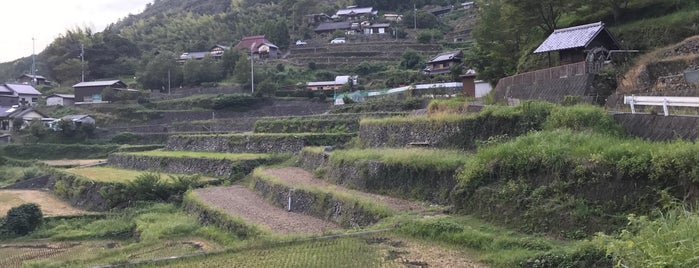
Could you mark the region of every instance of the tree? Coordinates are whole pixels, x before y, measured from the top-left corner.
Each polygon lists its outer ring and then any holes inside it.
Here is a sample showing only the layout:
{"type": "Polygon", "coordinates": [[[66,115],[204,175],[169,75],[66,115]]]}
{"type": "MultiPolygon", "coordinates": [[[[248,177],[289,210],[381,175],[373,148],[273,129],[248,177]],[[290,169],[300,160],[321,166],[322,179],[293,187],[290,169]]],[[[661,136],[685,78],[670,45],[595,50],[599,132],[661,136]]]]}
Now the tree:
{"type": "Polygon", "coordinates": [[[251,69],[250,60],[248,57],[242,56],[243,57],[239,57],[236,63],[235,68],[235,72],[234,77],[237,82],[244,85],[247,85],[251,83],[250,79],[251,75],[251,69]]]}
{"type": "Polygon", "coordinates": [[[258,96],[273,96],[275,93],[277,89],[278,85],[269,79],[262,81],[256,88],[255,95],[258,96]]]}
{"type": "Polygon", "coordinates": [[[139,73],[137,81],[146,88],[158,90],[166,90],[169,83],[170,86],[181,85],[182,79],[183,66],[177,64],[175,54],[167,52],[162,52],[154,57],[144,59],[145,64],[139,73]]]}
{"type": "Polygon", "coordinates": [[[412,28],[416,27],[420,29],[430,29],[439,27],[440,23],[437,17],[433,14],[427,11],[420,9],[416,11],[409,11],[404,14],[402,22],[404,27],[408,28],[412,28]]]}
{"type": "Polygon", "coordinates": [[[630,0],[593,0],[589,3],[593,5],[605,6],[611,8],[613,16],[615,22],[619,22],[619,20],[622,14],[624,9],[629,5],[630,0]]]}
{"type": "Polygon", "coordinates": [[[419,53],[413,50],[407,50],[402,54],[401,58],[400,67],[404,69],[414,69],[419,67],[423,64],[423,60],[419,53]]]}
{"type": "MultiPolygon", "coordinates": [[[[565,10],[573,10],[579,6],[580,2],[576,0],[506,0],[505,4],[514,7],[516,16],[509,18],[519,20],[523,25],[521,26],[530,27],[535,26],[541,28],[548,35],[558,28],[558,22],[565,10]]],[[[611,1],[609,0],[602,0],[605,1],[611,1]]]]}
{"type": "Polygon", "coordinates": [[[19,206],[11,208],[7,213],[4,229],[18,235],[25,235],[33,231],[41,225],[43,219],[43,215],[40,208],[38,204],[32,203],[27,203],[19,206]]]}
{"type": "Polygon", "coordinates": [[[71,58],[60,64],[54,68],[54,78],[57,82],[65,84],[73,84],[77,82],[81,81],[81,75],[84,70],[84,66],[83,62],[79,59],[71,58]]]}

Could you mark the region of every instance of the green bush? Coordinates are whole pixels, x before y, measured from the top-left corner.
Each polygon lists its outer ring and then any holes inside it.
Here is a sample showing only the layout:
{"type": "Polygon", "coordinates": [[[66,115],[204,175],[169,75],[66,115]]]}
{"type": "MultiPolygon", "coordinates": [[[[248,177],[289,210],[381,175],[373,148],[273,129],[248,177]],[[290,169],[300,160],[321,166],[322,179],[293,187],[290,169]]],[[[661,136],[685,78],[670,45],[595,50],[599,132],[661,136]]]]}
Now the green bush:
{"type": "Polygon", "coordinates": [[[550,130],[561,128],[567,128],[575,131],[590,130],[598,133],[607,134],[615,136],[622,136],[624,132],[621,126],[615,122],[611,115],[599,107],[590,105],[574,105],[576,106],[566,107],[561,106],[557,107],[551,111],[551,115],[547,119],[544,128],[550,130]]]}
{"type": "Polygon", "coordinates": [[[7,213],[3,227],[4,231],[17,235],[25,235],[33,231],[42,224],[43,216],[39,205],[32,203],[27,203],[19,206],[11,208],[7,213]]]}

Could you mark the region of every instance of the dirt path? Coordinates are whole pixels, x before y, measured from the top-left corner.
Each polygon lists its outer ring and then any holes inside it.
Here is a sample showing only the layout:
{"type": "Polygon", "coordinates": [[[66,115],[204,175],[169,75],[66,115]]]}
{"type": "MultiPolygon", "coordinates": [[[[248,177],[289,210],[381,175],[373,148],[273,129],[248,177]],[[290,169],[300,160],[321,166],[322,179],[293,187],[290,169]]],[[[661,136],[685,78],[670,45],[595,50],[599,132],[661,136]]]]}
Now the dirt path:
{"type": "Polygon", "coordinates": [[[0,215],[6,215],[7,211],[13,207],[15,207],[25,203],[35,203],[39,205],[44,216],[62,216],[87,214],[87,212],[73,207],[67,203],[61,200],[47,192],[36,190],[0,190],[0,215]]]}
{"type": "Polygon", "coordinates": [[[298,184],[311,185],[317,187],[343,192],[363,198],[372,200],[378,203],[384,204],[397,211],[422,211],[426,209],[426,207],[417,203],[401,199],[385,196],[363,192],[354,190],[318,179],[314,178],[313,174],[303,169],[294,167],[286,167],[282,168],[267,169],[263,170],[267,174],[272,175],[290,184],[298,184]]]}
{"type": "Polygon", "coordinates": [[[320,233],[330,230],[338,230],[342,229],[338,225],[309,216],[284,210],[268,203],[262,198],[248,188],[240,186],[232,186],[228,187],[216,187],[199,189],[195,190],[196,194],[203,200],[213,206],[222,209],[247,221],[269,227],[272,232],[284,234],[295,233],[320,233]]]}

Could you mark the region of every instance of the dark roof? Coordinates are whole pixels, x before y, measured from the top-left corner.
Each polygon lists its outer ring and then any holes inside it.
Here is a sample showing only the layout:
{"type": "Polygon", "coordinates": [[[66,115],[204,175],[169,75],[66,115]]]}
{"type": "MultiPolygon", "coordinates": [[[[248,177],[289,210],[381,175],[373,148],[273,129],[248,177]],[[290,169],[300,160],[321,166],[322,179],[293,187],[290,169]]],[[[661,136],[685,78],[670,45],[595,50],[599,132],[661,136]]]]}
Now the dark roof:
{"type": "Polygon", "coordinates": [[[13,91],[9,88],[4,85],[0,85],[0,93],[8,93],[12,94],[15,92],[13,91]]]}
{"type": "Polygon", "coordinates": [[[34,79],[34,78],[37,79],[46,80],[46,78],[40,75],[39,75],[24,74],[20,76],[20,78],[22,77],[26,77],[34,79]]]}
{"type": "Polygon", "coordinates": [[[13,117],[15,118],[23,116],[28,113],[33,112],[35,112],[43,117],[47,116],[40,112],[28,107],[22,108],[18,107],[14,107],[0,106],[0,118],[9,118],[13,117]]]}
{"type": "Polygon", "coordinates": [[[123,88],[128,87],[124,83],[119,80],[109,80],[107,81],[100,81],[82,82],[77,84],[73,86],[74,88],[85,87],[112,87],[117,86],[123,88]]]}
{"type": "Polygon", "coordinates": [[[315,28],[314,31],[318,32],[327,31],[342,30],[347,29],[351,29],[351,22],[333,22],[329,23],[322,23],[315,28]]]}
{"type": "Polygon", "coordinates": [[[13,91],[18,94],[27,95],[41,95],[41,93],[33,87],[31,85],[19,84],[6,84],[5,86],[12,90],[13,91]]]}
{"type": "Polygon", "coordinates": [[[254,47],[253,50],[257,51],[261,45],[266,45],[273,48],[278,48],[278,47],[268,40],[266,39],[264,35],[259,35],[257,36],[253,36],[245,37],[233,48],[238,49],[247,49],[249,50],[253,45],[254,43],[254,47]]]}
{"type": "Polygon", "coordinates": [[[429,63],[448,61],[456,59],[460,60],[462,57],[462,51],[460,50],[456,50],[458,51],[454,51],[442,53],[438,55],[428,62],[429,63]]]}
{"type": "Polygon", "coordinates": [[[49,96],[46,97],[48,98],[53,97],[55,97],[53,96],[58,97],[66,99],[74,99],[75,97],[75,95],[71,94],[58,94],[54,93],[49,96]]]}
{"type": "Polygon", "coordinates": [[[590,44],[600,33],[605,33],[609,35],[619,48],[618,43],[606,29],[601,21],[589,24],[555,30],[533,53],[539,53],[569,49],[576,48],[583,48],[590,44]]]}
{"type": "Polygon", "coordinates": [[[341,16],[357,15],[362,14],[374,14],[373,7],[366,7],[364,8],[352,8],[342,9],[338,10],[336,14],[334,15],[341,16]]]}
{"type": "Polygon", "coordinates": [[[68,120],[75,121],[79,121],[88,117],[90,117],[90,115],[67,115],[60,118],[63,120],[68,120]]]}

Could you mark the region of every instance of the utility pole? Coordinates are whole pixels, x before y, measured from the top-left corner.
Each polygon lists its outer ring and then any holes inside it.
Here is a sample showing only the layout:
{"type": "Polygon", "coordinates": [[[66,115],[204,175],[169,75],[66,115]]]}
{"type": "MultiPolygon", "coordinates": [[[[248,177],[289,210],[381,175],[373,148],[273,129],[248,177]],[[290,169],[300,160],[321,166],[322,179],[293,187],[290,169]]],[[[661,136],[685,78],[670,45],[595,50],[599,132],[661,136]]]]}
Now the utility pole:
{"type": "Polygon", "coordinates": [[[81,51],[80,55],[81,61],[81,82],[84,82],[84,46],[81,42],[81,51]]]}
{"type": "Polygon", "coordinates": [[[36,73],[36,63],[35,44],[35,39],[36,38],[32,37],[33,46],[32,47],[32,63],[30,72],[31,76],[32,85],[36,85],[37,84],[36,73]]]}
{"type": "Polygon", "coordinates": [[[417,21],[416,23],[417,19],[416,21],[417,15],[417,11],[415,3],[414,6],[414,28],[416,31],[417,27],[417,21]]]}
{"type": "Polygon", "coordinates": [[[250,51],[251,77],[251,95],[254,95],[254,70],[253,51],[256,43],[252,42],[254,43],[251,45],[250,51]]]}
{"type": "Polygon", "coordinates": [[[169,68],[168,70],[168,95],[172,94],[171,93],[171,73],[169,68]]]}

